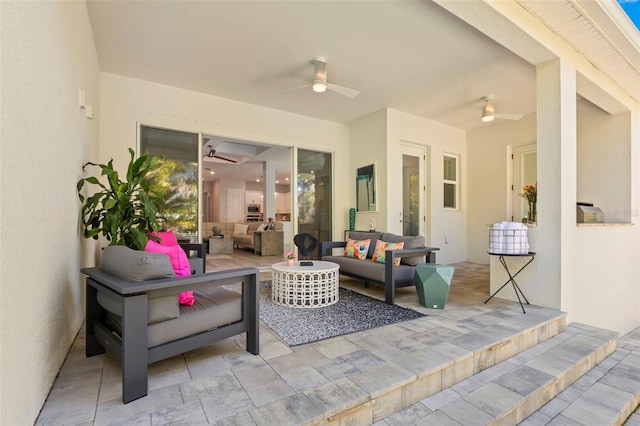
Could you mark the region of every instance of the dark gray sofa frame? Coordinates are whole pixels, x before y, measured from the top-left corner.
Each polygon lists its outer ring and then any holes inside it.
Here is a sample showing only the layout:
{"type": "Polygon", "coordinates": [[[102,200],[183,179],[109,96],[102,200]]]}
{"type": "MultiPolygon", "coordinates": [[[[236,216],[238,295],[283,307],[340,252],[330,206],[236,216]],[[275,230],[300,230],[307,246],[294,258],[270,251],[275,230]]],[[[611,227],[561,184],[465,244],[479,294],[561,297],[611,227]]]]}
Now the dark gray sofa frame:
{"type": "MultiPolygon", "coordinates": [[[[341,268],[339,274],[354,278],[363,281],[367,287],[370,282],[376,284],[384,286],[385,290],[385,302],[389,304],[394,304],[394,296],[396,288],[410,286],[414,285],[413,279],[409,280],[405,279],[400,279],[395,276],[396,267],[394,267],[394,260],[398,258],[424,256],[427,263],[436,263],[436,252],[440,248],[426,247],[418,248],[395,250],[385,250],[385,260],[384,269],[385,267],[384,281],[379,281],[351,273],[341,268]]],[[[333,249],[338,248],[344,249],[348,241],[339,241],[337,242],[321,242],[319,245],[319,251],[321,260],[326,256],[330,256],[333,249]]]]}
{"type": "Polygon", "coordinates": [[[125,404],[148,394],[148,364],[180,354],[226,338],[246,332],[246,350],[255,355],[259,354],[258,268],[241,268],[225,271],[198,274],[186,277],[167,278],[138,282],[126,281],[104,272],[97,268],[84,268],[80,270],[86,275],[86,356],[90,357],[107,351],[122,364],[122,399],[125,404]],[[148,347],[147,329],[148,317],[148,301],[150,295],[159,296],[177,295],[182,292],[239,283],[242,282],[242,309],[241,320],[215,329],[198,333],[152,347],[148,347]],[[119,299],[122,306],[122,339],[114,335],[104,323],[105,311],[98,303],[97,296],[99,292],[104,292],[119,299]]]}

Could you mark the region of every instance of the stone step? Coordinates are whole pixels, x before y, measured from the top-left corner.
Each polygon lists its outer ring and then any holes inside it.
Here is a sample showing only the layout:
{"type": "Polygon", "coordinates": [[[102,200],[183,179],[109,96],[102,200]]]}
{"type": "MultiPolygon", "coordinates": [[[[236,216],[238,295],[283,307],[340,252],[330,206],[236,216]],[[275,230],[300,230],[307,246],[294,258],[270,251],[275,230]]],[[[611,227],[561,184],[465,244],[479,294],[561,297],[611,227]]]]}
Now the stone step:
{"type": "Polygon", "coordinates": [[[436,425],[443,424],[458,425],[513,425],[521,422],[538,410],[612,353],[616,347],[617,333],[575,323],[570,325],[562,332],[519,353],[508,359],[482,371],[423,400],[384,419],[379,425],[413,424],[436,425]]]}
{"type": "Polygon", "coordinates": [[[583,376],[522,422],[526,426],[554,424],[611,425],[640,425],[640,413],[633,413],[640,404],[640,327],[619,339],[615,351],[583,376]]]}
{"type": "MultiPolygon", "coordinates": [[[[268,424],[267,419],[277,411],[283,424],[373,424],[426,398],[507,360],[520,353],[539,346],[563,331],[566,326],[566,313],[541,309],[532,309],[525,315],[520,314],[509,316],[508,324],[494,324],[447,339],[437,344],[436,334],[446,332],[437,327],[425,329],[424,333],[434,340],[434,344],[426,348],[417,343],[421,350],[405,352],[391,349],[384,341],[374,341],[367,337],[352,341],[375,356],[388,361],[305,392],[305,398],[313,402],[313,406],[320,407],[321,413],[303,418],[284,415],[291,409],[281,404],[259,408],[252,412],[257,424],[268,424]]],[[[292,410],[299,416],[301,411],[312,411],[312,406],[305,407],[301,400],[296,400],[296,408],[292,410]]]]}

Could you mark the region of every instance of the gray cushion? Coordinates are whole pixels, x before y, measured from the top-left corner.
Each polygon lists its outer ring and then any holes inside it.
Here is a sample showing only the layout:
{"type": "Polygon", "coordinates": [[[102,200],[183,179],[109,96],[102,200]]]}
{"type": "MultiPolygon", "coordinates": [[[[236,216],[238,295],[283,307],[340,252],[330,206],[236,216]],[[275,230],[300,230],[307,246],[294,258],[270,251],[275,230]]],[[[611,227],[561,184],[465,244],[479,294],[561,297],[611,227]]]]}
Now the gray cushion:
{"type": "Polygon", "coordinates": [[[102,253],[101,270],[122,279],[133,282],[145,281],[154,279],[174,277],[175,275],[170,259],[168,255],[150,252],[134,250],[124,246],[107,246],[102,253]]]}
{"type": "MultiPolygon", "coordinates": [[[[404,242],[404,249],[422,248],[425,247],[425,238],[422,236],[400,236],[395,234],[389,233],[383,233],[380,239],[383,241],[393,243],[404,242]]],[[[414,266],[425,262],[425,256],[419,257],[405,257],[401,258],[401,264],[410,265],[414,266]]]]}
{"type": "MultiPolygon", "coordinates": [[[[180,314],[180,307],[177,294],[168,296],[154,297],[150,296],[148,302],[148,324],[153,324],[171,319],[178,318],[180,314]]],[[[123,314],[123,308],[121,298],[102,292],[98,292],[97,296],[97,300],[101,307],[120,318],[123,314]]]]}
{"type": "Polygon", "coordinates": [[[369,239],[371,240],[367,254],[367,259],[371,259],[375,250],[376,243],[382,234],[377,232],[367,232],[349,231],[348,238],[354,240],[364,240],[369,239]]]}
{"type": "MultiPolygon", "coordinates": [[[[385,264],[374,262],[370,259],[362,260],[340,256],[324,256],[322,260],[336,263],[340,265],[340,273],[356,275],[363,278],[382,283],[385,283],[385,264]]],[[[415,267],[403,265],[394,268],[394,273],[396,281],[413,280],[415,267]]]]}

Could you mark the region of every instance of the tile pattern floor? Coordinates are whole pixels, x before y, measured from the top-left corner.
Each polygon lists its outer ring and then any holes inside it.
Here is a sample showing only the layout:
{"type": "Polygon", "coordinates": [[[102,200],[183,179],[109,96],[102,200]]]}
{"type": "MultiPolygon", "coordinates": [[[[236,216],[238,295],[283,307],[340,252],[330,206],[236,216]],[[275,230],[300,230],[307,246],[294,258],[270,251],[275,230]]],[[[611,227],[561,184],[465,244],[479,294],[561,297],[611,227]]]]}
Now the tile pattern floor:
{"type": "MultiPolygon", "coordinates": [[[[489,289],[488,266],[466,263],[457,264],[449,300],[444,310],[425,309],[419,305],[415,289],[411,287],[399,289],[396,294],[397,303],[429,314],[424,318],[292,348],[285,344],[265,326],[261,325],[260,356],[254,356],[244,351],[244,339],[239,336],[149,365],[149,396],[125,405],[121,401],[120,365],[107,354],[88,358],[84,357],[84,330],[80,331],[41,411],[37,424],[93,425],[116,424],[152,425],[161,424],[263,424],[268,425],[303,424],[324,413],[340,412],[342,399],[366,401],[369,395],[365,389],[385,387],[385,382],[401,380],[406,371],[391,362],[395,357],[438,345],[453,351],[456,347],[451,340],[463,345],[465,333],[506,322],[530,322],[551,310],[533,308],[524,316],[517,303],[495,298],[483,305],[489,289]],[[368,383],[361,380],[373,380],[381,383],[368,383]]],[[[341,277],[341,285],[383,299],[383,288],[375,286],[365,289],[362,283],[341,277]]],[[[270,279],[270,271],[263,271],[260,279],[270,279]]],[[[219,262],[212,258],[206,263],[219,262]]]]}

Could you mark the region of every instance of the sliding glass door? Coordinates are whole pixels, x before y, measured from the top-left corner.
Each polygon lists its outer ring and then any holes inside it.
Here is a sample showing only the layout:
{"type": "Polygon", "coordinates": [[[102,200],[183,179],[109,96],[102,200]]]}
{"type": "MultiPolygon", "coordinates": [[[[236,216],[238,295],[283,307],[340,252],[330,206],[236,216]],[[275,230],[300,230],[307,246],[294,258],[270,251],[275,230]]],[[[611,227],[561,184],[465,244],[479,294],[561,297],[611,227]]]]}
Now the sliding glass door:
{"type": "MultiPolygon", "coordinates": [[[[332,241],[332,154],[299,149],[298,154],[297,196],[298,214],[298,233],[309,233],[320,241],[332,241]]],[[[317,250],[312,257],[317,259],[317,250]]]]}
{"type": "Polygon", "coordinates": [[[199,195],[198,159],[199,134],[140,125],[140,142],[141,152],[147,152],[152,155],[159,155],[163,157],[159,165],[148,177],[152,191],[159,197],[158,209],[159,213],[158,222],[162,230],[173,230],[180,241],[189,242],[199,242],[198,227],[199,195]]]}

